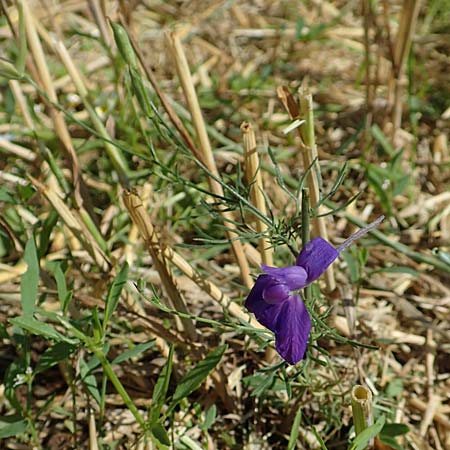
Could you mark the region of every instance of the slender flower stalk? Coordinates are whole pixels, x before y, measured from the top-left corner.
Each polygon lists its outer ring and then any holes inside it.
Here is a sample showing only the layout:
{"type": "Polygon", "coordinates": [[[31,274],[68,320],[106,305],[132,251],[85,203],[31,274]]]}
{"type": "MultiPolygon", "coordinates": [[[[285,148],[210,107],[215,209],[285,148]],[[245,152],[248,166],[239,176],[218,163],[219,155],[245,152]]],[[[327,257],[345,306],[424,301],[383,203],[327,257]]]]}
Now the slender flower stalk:
{"type": "Polygon", "coordinates": [[[385,217],[381,216],[371,224],[357,232],[348,239],[337,249],[320,237],[315,238],[304,245],[293,266],[280,268],[261,265],[264,274],[259,276],[245,302],[247,309],[254,313],[257,321],[275,333],[275,347],[281,357],[291,364],[296,364],[304,357],[311,325],[311,321],[308,312],[299,292],[302,289],[308,286],[323,274],[326,270],[345,248],[378,225],[385,217]]]}
{"type": "MultiPolygon", "coordinates": [[[[301,220],[302,221],[301,236],[303,247],[310,241],[310,226],[309,207],[310,203],[309,202],[309,188],[303,188],[301,198],[302,203],[301,220]]],[[[306,286],[304,294],[306,300],[311,300],[311,286],[306,286]]]]}

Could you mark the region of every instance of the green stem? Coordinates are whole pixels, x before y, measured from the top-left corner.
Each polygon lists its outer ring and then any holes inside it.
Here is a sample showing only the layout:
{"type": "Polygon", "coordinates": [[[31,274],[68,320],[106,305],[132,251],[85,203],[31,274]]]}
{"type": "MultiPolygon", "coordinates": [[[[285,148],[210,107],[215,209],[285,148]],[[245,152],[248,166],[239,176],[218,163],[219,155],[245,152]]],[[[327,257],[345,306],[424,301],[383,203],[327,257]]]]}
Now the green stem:
{"type": "MultiPolygon", "coordinates": [[[[302,224],[301,235],[302,243],[303,247],[309,242],[310,238],[310,228],[309,205],[309,188],[302,188],[302,195],[301,200],[302,204],[301,219],[302,224]]],[[[308,285],[304,290],[305,300],[307,301],[311,300],[312,292],[312,286],[308,285]]]]}
{"type": "Polygon", "coordinates": [[[74,335],[77,338],[95,355],[100,362],[104,371],[104,372],[111,382],[122,399],[124,403],[134,416],[137,421],[144,431],[146,430],[146,422],[123,386],[101,348],[99,347],[98,342],[87,336],[72,324],[66,318],[60,317],[56,318],[63,324],[66,329],[71,331],[74,335]]]}
{"type": "Polygon", "coordinates": [[[144,431],[146,428],[146,423],[144,419],[120,381],[119,379],[113,370],[112,367],[101,350],[94,347],[90,349],[98,359],[102,366],[104,371],[111,382],[122,399],[124,403],[131,412],[144,431]]]}

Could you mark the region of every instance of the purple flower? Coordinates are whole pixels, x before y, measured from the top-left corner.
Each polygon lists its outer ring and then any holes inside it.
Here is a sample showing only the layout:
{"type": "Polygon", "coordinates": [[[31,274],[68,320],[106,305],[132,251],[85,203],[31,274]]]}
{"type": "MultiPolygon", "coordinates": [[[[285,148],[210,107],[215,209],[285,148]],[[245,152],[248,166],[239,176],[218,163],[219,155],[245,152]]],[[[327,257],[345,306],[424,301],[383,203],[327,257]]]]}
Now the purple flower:
{"type": "Polygon", "coordinates": [[[264,273],[258,277],[244,304],[255,316],[257,320],[275,334],[275,345],[278,352],[288,363],[295,364],[304,357],[311,325],[309,314],[298,291],[316,280],[331,264],[339,255],[341,251],[348,247],[352,242],[378,225],[385,218],[381,216],[376,221],[354,234],[336,249],[326,241],[319,237],[308,242],[301,251],[296,260],[296,265],[282,268],[270,267],[263,264],[262,269],[264,273]]]}

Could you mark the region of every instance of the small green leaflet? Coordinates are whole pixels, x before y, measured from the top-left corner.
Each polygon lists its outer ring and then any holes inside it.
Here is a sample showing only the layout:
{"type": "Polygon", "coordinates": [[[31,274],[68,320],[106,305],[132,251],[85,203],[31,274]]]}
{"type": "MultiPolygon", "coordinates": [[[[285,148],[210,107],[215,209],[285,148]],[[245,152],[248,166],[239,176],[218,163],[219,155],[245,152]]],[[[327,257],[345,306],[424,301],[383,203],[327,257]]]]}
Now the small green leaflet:
{"type": "Polygon", "coordinates": [[[0,417],[0,439],[18,435],[26,431],[28,424],[28,420],[24,419],[19,415],[10,415],[6,416],[0,417]]]}

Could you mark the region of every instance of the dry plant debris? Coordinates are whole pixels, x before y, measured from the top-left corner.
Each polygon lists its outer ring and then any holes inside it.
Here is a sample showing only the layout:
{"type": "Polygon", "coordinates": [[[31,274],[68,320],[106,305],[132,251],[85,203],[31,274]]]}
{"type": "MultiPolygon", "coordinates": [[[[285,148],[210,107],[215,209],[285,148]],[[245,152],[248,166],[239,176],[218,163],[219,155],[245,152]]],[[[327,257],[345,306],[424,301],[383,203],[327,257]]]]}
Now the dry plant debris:
{"type": "Polygon", "coordinates": [[[7,449],[243,449],[450,449],[450,183],[448,59],[449,49],[448,1],[255,1],[246,3],[229,1],[2,0],[0,27],[0,300],[0,447],[7,449]],[[274,350],[274,337],[243,306],[262,264],[290,267],[311,232],[339,246],[350,235],[383,213],[387,218],[381,226],[345,252],[323,278],[304,291],[312,326],[305,360],[290,366],[274,350]],[[357,417],[354,438],[351,391],[361,384],[369,394],[373,436],[363,437],[357,417]]]}

